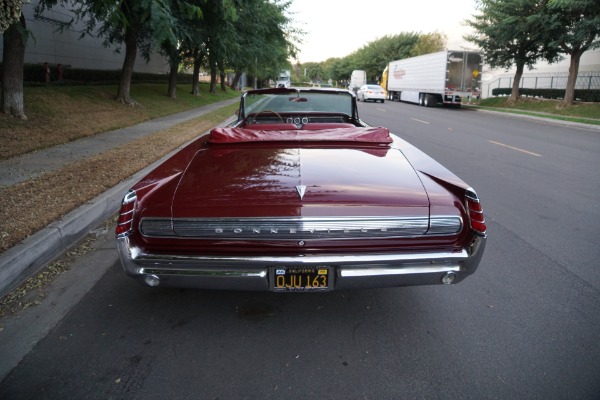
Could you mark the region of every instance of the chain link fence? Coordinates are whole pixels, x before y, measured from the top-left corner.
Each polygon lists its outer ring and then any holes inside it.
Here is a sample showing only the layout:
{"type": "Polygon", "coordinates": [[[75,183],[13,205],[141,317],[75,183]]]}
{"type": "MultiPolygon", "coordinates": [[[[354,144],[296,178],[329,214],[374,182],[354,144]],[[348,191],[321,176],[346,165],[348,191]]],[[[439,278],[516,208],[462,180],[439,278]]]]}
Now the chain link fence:
{"type": "MultiPolygon", "coordinates": [[[[523,74],[519,87],[525,89],[566,89],[568,77],[568,72],[563,73],[547,73],[523,74]]],[[[600,89],[600,71],[583,71],[578,74],[575,89],[582,89],[586,90],[595,89],[600,89]]],[[[491,97],[493,89],[498,88],[511,88],[513,84],[514,76],[505,75],[497,78],[489,82],[482,82],[482,93],[484,98],[491,97]]]]}

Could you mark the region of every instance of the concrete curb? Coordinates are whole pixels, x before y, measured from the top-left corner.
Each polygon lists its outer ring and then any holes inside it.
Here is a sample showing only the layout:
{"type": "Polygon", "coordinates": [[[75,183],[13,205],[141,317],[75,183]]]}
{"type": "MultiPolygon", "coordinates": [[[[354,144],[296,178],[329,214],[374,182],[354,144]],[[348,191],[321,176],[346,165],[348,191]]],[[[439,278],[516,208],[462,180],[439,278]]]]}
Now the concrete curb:
{"type": "MultiPolygon", "coordinates": [[[[62,254],[87,235],[89,231],[95,228],[118,210],[123,197],[126,192],[130,187],[153,169],[190,142],[188,142],[129,178],[69,213],[61,219],[51,224],[27,238],[19,244],[0,254],[0,299],[5,295],[40,270],[47,264],[62,254]]],[[[223,126],[232,122],[235,116],[218,125],[223,126]]],[[[207,133],[203,132],[199,137],[207,133]]]]}
{"type": "Polygon", "coordinates": [[[38,271],[45,265],[66,251],[85,236],[89,231],[97,226],[118,210],[121,201],[125,193],[135,182],[148,173],[156,163],[134,175],[129,179],[110,189],[91,201],[74,210],[65,216],[32,235],[19,244],[0,255],[0,298],[9,292],[38,271]]]}

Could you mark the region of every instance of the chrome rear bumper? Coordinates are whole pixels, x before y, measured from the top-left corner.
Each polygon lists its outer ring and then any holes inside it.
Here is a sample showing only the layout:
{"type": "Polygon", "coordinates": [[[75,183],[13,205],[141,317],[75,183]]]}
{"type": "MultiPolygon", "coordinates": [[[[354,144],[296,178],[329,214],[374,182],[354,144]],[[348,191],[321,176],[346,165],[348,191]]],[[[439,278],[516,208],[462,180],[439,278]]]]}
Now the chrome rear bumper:
{"type": "Polygon", "coordinates": [[[458,283],[476,270],[484,250],[486,241],[485,237],[475,236],[469,246],[457,252],[390,253],[333,255],[271,256],[196,256],[147,254],[131,243],[129,237],[117,237],[117,245],[123,267],[126,273],[143,283],[154,282],[161,286],[232,290],[253,290],[266,291],[271,290],[269,274],[273,267],[283,266],[290,267],[315,267],[330,266],[335,271],[331,290],[441,284],[444,277],[453,276],[452,283],[458,283]]]}

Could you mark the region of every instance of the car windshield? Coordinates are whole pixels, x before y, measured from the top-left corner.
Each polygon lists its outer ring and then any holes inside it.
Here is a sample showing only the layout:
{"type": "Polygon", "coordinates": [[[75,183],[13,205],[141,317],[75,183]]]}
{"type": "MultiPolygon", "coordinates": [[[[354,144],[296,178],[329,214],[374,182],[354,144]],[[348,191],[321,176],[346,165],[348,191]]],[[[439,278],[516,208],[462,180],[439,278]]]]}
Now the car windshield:
{"type": "Polygon", "coordinates": [[[367,88],[371,90],[382,90],[382,87],[377,85],[368,85],[367,88]]]}
{"type": "Polygon", "coordinates": [[[243,104],[245,115],[255,114],[264,111],[273,111],[279,113],[309,113],[313,112],[322,113],[339,113],[352,116],[352,96],[350,93],[335,91],[328,92],[324,91],[303,91],[293,90],[291,91],[284,91],[277,93],[272,92],[257,94],[259,93],[248,92],[243,97],[243,104]]]}

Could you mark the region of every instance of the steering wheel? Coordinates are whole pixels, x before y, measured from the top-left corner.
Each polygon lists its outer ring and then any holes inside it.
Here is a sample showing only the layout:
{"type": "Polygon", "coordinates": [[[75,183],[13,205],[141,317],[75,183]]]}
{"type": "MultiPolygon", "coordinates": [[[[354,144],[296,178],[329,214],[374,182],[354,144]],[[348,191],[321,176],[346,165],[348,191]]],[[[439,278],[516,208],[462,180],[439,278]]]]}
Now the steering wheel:
{"type": "Polygon", "coordinates": [[[285,121],[282,116],[278,113],[274,111],[270,110],[263,110],[255,114],[254,115],[254,119],[255,123],[256,121],[259,116],[260,115],[264,113],[268,113],[276,115],[283,124],[285,121]]]}

